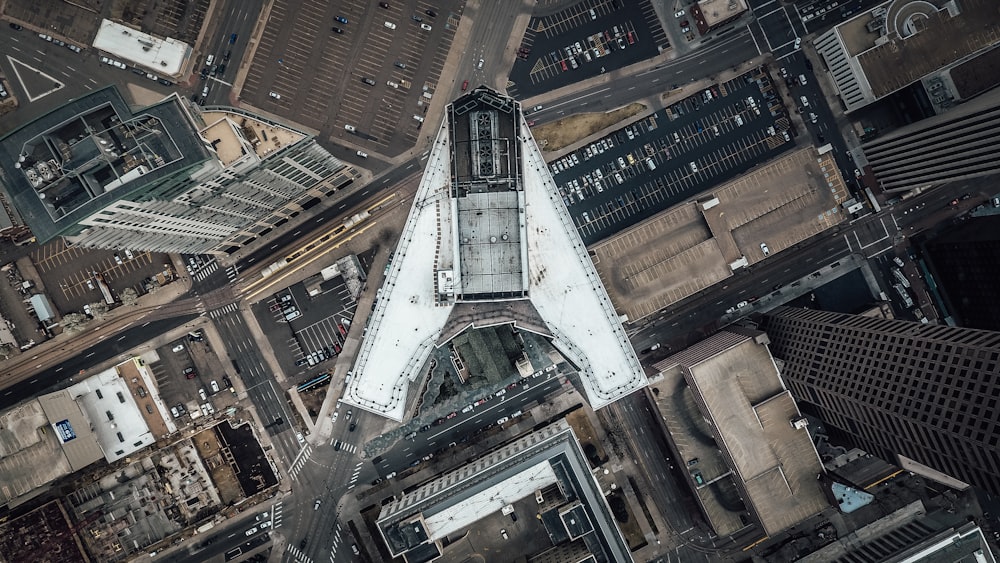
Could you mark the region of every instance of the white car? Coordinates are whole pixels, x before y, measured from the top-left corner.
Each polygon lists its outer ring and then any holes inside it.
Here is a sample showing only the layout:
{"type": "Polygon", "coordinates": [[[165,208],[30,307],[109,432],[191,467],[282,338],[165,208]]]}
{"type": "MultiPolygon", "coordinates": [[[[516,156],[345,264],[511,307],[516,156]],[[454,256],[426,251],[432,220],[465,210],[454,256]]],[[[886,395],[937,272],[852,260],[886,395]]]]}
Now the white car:
{"type": "Polygon", "coordinates": [[[357,156],[363,158],[368,158],[368,154],[366,152],[359,150],[356,153],[357,156]]]}
{"type": "Polygon", "coordinates": [[[484,65],[484,59],[480,58],[478,62],[477,68],[480,69],[482,69],[484,65]]]}
{"type": "Polygon", "coordinates": [[[677,19],[684,17],[685,13],[685,11],[684,10],[680,10],[675,13],[675,18],[679,18],[677,19]]]}
{"type": "Polygon", "coordinates": [[[392,30],[395,30],[397,25],[391,22],[387,21],[384,24],[386,28],[388,28],[392,30]]]}
{"type": "Polygon", "coordinates": [[[280,94],[272,91],[270,93],[269,91],[269,96],[275,99],[276,99],[280,100],[281,98],[280,94]]]}
{"type": "Polygon", "coordinates": [[[339,411],[335,411],[332,416],[332,422],[336,422],[339,416],[339,411]]]}
{"type": "Polygon", "coordinates": [[[172,348],[172,351],[176,353],[184,350],[184,348],[183,344],[178,344],[172,348]]]}
{"type": "Polygon", "coordinates": [[[125,63],[117,61],[112,61],[112,65],[120,69],[124,70],[128,67],[125,63]]]}
{"type": "Polygon", "coordinates": [[[794,42],[794,49],[799,49],[801,44],[801,38],[799,37],[797,37],[794,42]]]}
{"type": "Polygon", "coordinates": [[[296,433],[296,438],[298,442],[300,445],[305,443],[305,440],[302,434],[300,433],[296,433]]]}
{"type": "Polygon", "coordinates": [[[432,29],[433,28],[429,25],[425,23],[421,23],[420,28],[426,31],[431,31],[432,29]]]}
{"type": "Polygon", "coordinates": [[[314,510],[318,510],[320,508],[321,504],[321,499],[316,499],[315,503],[314,504],[314,510]]]}
{"type": "Polygon", "coordinates": [[[250,529],[249,529],[245,532],[245,536],[249,537],[253,535],[258,532],[258,528],[256,526],[250,529]]]}
{"type": "Polygon", "coordinates": [[[769,254],[769,249],[766,244],[766,243],[761,242],[763,243],[760,243],[760,248],[764,256],[768,256],[769,254]]]}
{"type": "Polygon", "coordinates": [[[348,124],[344,126],[345,130],[351,132],[355,132],[356,130],[357,129],[353,126],[349,124],[348,124]]]}

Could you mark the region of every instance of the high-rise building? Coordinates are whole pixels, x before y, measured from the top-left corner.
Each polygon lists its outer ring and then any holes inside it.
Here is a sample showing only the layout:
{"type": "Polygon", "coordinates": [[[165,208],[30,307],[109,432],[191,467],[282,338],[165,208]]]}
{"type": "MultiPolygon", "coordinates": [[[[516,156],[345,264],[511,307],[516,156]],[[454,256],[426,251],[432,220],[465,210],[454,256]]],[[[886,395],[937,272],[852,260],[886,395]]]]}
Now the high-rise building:
{"type": "Polygon", "coordinates": [[[308,134],[259,116],[234,109],[201,110],[174,94],[149,107],[131,109],[114,87],[107,87],[70,101],[0,139],[0,184],[38,241],[44,242],[60,236],[82,246],[184,253],[231,251],[284,223],[323,196],[352,181],[352,170],[319,146],[308,134]]]}
{"type": "Polygon", "coordinates": [[[1000,161],[995,157],[1000,148],[1000,88],[945,113],[921,120],[863,144],[864,153],[882,189],[887,192],[898,192],[924,186],[1000,173],[1000,161]]]}
{"type": "MultiPolygon", "coordinates": [[[[906,91],[921,99],[920,106],[935,113],[945,110],[957,101],[971,98],[996,84],[996,73],[991,70],[995,64],[993,57],[1000,40],[995,33],[970,33],[969,29],[990,29],[1000,23],[994,0],[887,0],[839,23],[816,38],[814,43],[846,112],[850,113],[889,96],[906,91]]],[[[809,9],[800,2],[797,7],[801,13],[809,9]]],[[[812,14],[806,14],[802,21],[808,21],[812,14]]]]}
{"type": "Polygon", "coordinates": [[[646,376],[556,186],[517,101],[482,86],[449,103],[427,159],[426,168],[371,317],[342,401],[401,422],[414,411],[421,373],[433,350],[445,345],[468,328],[508,325],[546,337],[577,373],[571,378],[596,410],[649,384],[646,376]]]}
{"type": "Polygon", "coordinates": [[[782,376],[803,413],[813,415],[825,422],[832,440],[853,445],[907,468],[917,463],[995,494],[1000,494],[1000,423],[998,405],[1000,398],[1000,332],[786,307],[780,307],[764,315],[760,326],[770,337],[773,356],[784,361],[782,376]]]}
{"type": "Polygon", "coordinates": [[[942,298],[949,313],[960,326],[989,330],[1000,330],[1000,300],[997,295],[997,281],[1000,277],[1000,215],[974,217],[921,244],[923,255],[933,275],[938,292],[942,298]]]}

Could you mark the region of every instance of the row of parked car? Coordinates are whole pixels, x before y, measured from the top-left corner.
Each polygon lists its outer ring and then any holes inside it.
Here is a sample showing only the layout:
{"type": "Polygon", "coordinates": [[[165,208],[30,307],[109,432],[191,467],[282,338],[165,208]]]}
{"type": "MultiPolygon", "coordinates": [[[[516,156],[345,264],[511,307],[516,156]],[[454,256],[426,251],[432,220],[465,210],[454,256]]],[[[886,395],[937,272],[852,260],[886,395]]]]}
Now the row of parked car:
{"type": "MultiPolygon", "coordinates": [[[[44,33],[38,33],[38,37],[46,41],[54,44],[58,46],[64,47],[76,53],[82,53],[82,48],[76,45],[64,42],[49,35],[44,33]]],[[[23,29],[19,24],[10,23],[11,27],[18,30],[23,29]]]]}

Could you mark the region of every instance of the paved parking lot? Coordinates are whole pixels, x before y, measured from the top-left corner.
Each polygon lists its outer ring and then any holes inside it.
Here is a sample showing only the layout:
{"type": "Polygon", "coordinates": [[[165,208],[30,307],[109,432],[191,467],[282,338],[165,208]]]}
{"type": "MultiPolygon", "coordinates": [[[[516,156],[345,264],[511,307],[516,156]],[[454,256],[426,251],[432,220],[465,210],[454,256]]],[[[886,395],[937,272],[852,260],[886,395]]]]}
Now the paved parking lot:
{"type": "Polygon", "coordinates": [[[623,6],[618,0],[585,0],[550,15],[533,17],[529,23],[510,76],[511,85],[507,89],[511,95],[523,99],[655,56],[670,45],[649,0],[623,6]]]}
{"type": "Polygon", "coordinates": [[[48,293],[54,304],[61,312],[82,311],[84,304],[102,301],[103,297],[94,279],[94,272],[100,273],[114,294],[118,294],[127,287],[134,288],[139,295],[143,294],[142,279],[163,271],[163,265],[170,262],[168,255],[134,251],[130,260],[123,250],[118,252],[68,246],[60,238],[39,247],[32,251],[30,256],[39,274],[46,283],[48,293]],[[122,263],[115,259],[116,254],[122,263]]]}
{"type": "Polygon", "coordinates": [[[312,373],[321,368],[332,369],[332,363],[326,364],[340,353],[355,312],[356,304],[341,277],[335,277],[320,284],[316,293],[311,296],[302,283],[296,284],[256,306],[255,311],[271,340],[278,358],[288,374],[299,374],[312,373]],[[279,327],[283,326],[289,330],[267,330],[268,326],[279,327]],[[307,358],[316,353],[311,364],[307,358]]]}
{"type": "Polygon", "coordinates": [[[761,68],[710,88],[711,95],[704,91],[657,112],[550,163],[557,184],[586,244],[592,244],[737,175],[791,147],[795,138],[786,111],[770,79],[761,68]]]}
{"type": "Polygon", "coordinates": [[[159,360],[148,364],[156,382],[158,392],[167,408],[183,404],[186,413],[175,418],[175,423],[180,426],[190,420],[190,415],[196,408],[202,412],[198,416],[208,416],[230,402],[229,382],[217,357],[212,351],[207,340],[196,341],[185,337],[163,345],[156,350],[159,360]],[[211,385],[214,380],[219,390],[215,391],[211,385]],[[184,372],[189,369],[193,370],[192,375],[184,372]],[[202,389],[205,393],[204,400],[200,394],[202,389]]]}
{"type": "Polygon", "coordinates": [[[411,7],[394,1],[387,10],[370,1],[355,0],[333,3],[317,0],[277,0],[273,6],[241,94],[265,110],[288,116],[305,125],[336,137],[350,136],[352,142],[387,153],[390,146],[402,149],[411,146],[419,136],[424,113],[433,96],[464,7],[464,1],[451,8],[418,0],[411,7]]]}

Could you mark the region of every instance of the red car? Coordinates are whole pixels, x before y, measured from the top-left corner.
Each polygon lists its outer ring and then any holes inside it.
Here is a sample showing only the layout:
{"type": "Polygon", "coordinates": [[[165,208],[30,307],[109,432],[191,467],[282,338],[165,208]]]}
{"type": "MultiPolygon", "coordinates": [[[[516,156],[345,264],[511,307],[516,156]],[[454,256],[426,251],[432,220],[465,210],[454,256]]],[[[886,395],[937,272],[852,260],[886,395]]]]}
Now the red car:
{"type": "Polygon", "coordinates": [[[565,60],[561,60],[560,63],[563,71],[567,71],[569,69],[565,60]]]}
{"type": "Polygon", "coordinates": [[[466,91],[468,87],[469,83],[468,79],[462,82],[462,91],[466,91]]]}

